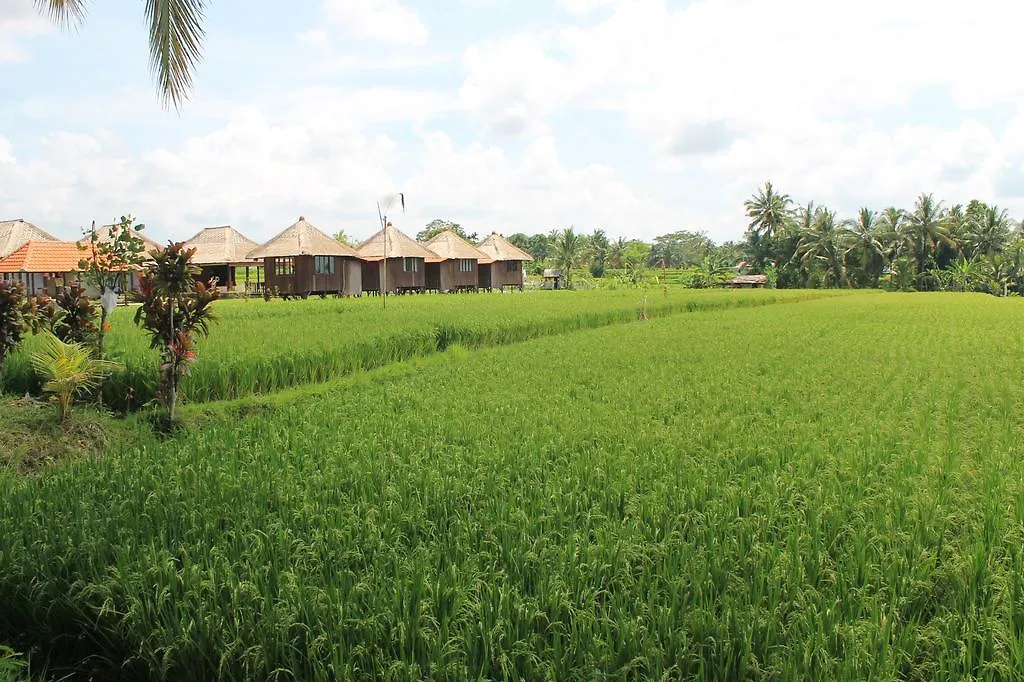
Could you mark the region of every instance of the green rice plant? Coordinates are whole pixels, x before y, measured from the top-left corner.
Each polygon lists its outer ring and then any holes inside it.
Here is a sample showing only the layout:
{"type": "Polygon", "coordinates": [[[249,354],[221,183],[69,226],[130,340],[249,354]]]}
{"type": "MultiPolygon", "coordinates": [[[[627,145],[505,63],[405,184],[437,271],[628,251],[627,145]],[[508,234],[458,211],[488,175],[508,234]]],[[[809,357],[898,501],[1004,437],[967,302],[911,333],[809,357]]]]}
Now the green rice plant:
{"type": "MultiPolygon", "coordinates": [[[[226,300],[213,304],[220,324],[210,329],[209,338],[195,343],[202,360],[181,382],[180,393],[183,401],[201,402],[268,393],[306,383],[317,382],[440,351],[448,339],[473,348],[517,342],[541,336],[635,320],[643,294],[634,291],[548,292],[513,294],[394,296],[385,314],[377,298],[292,301],[226,300]]],[[[120,410],[135,409],[156,399],[159,356],[148,345],[143,335],[128,322],[132,309],[118,309],[114,314],[106,345],[108,357],[124,366],[104,383],[104,404],[120,410]]],[[[667,296],[658,295],[647,308],[650,317],[706,310],[797,301],[841,294],[837,291],[708,291],[670,290],[667,296]]],[[[27,363],[15,352],[1,376],[7,392],[38,393],[40,384],[27,363]]],[[[29,338],[24,352],[30,352],[34,341],[29,338]]]]}
{"type": "Polygon", "coordinates": [[[1024,654],[1024,519],[1022,301],[982,295],[853,295],[665,318],[550,335],[521,344],[472,350],[451,334],[445,352],[267,396],[188,406],[189,429],[163,441],[140,430],[94,462],[69,462],[32,477],[0,476],[0,640],[49,654],[96,678],[177,679],[740,679],[905,680],[1017,679],[1024,654]]]}

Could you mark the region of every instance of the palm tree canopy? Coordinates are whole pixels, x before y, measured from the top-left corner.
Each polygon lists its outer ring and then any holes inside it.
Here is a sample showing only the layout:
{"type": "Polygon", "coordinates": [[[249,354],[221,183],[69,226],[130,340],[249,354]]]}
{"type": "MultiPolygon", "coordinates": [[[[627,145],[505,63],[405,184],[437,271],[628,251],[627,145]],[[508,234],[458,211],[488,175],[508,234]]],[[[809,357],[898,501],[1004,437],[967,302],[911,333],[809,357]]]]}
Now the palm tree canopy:
{"type": "Polygon", "coordinates": [[[746,214],[750,219],[749,228],[758,235],[769,238],[779,232],[791,217],[791,212],[790,208],[792,201],[789,195],[777,193],[770,181],[751,198],[745,201],[746,214]]]}
{"type": "MultiPolygon", "coordinates": [[[[156,77],[164,106],[172,105],[178,111],[191,94],[194,71],[202,55],[202,44],[206,34],[203,27],[204,11],[208,0],[145,0],[145,17],[149,28],[150,66],[156,77]]],[[[37,9],[63,25],[77,24],[84,20],[86,9],[86,0],[34,0],[37,9]]]]}

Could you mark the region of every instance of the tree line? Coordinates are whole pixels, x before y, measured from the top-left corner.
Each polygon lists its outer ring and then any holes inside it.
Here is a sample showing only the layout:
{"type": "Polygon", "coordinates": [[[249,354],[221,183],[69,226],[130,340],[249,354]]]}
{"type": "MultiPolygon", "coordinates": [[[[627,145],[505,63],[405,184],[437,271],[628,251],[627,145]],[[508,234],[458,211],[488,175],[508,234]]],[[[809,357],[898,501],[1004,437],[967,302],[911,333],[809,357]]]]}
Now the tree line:
{"type": "MultiPolygon", "coordinates": [[[[749,222],[742,241],[715,242],[703,231],[679,229],[647,241],[608,236],[601,228],[587,234],[570,227],[538,234],[512,233],[507,239],[534,257],[527,270],[534,275],[548,268],[600,278],[610,273],[639,283],[670,270],[677,271],[671,281],[694,287],[713,286],[732,278],[737,272],[766,275],[770,286],[782,288],[884,288],[912,291],[956,290],[1008,294],[1024,294],[1024,221],[1013,221],[1005,209],[977,200],[948,206],[927,192],[918,196],[911,208],[889,207],[879,210],[863,207],[852,217],[840,217],[835,210],[811,201],[801,205],[766,181],[743,205],[749,222]]],[[[467,235],[456,222],[435,219],[417,238],[428,238],[442,229],[452,229],[473,242],[476,235],[467,235]]]]}
{"type": "Polygon", "coordinates": [[[1024,281],[1024,234],[1021,222],[1011,220],[1006,210],[976,199],[966,204],[947,205],[929,193],[919,195],[910,209],[890,206],[878,211],[863,206],[854,217],[840,218],[835,211],[811,202],[799,204],[767,182],[744,203],[749,222],[742,248],[743,256],[749,260],[752,271],[765,273],[780,287],[821,287],[886,288],[921,291],[950,290],[1021,294],[1024,281]]]}

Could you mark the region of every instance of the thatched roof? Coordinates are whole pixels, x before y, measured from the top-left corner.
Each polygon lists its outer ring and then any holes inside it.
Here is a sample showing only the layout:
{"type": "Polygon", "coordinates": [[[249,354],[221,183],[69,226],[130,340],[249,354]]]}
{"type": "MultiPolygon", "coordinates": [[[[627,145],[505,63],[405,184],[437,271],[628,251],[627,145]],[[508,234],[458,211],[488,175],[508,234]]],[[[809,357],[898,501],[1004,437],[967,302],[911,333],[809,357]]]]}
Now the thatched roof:
{"type": "Polygon", "coordinates": [[[762,285],[767,284],[768,279],[766,275],[762,274],[754,274],[750,275],[740,275],[733,278],[730,283],[736,285],[748,284],[751,285],[762,285]]]}
{"type": "Polygon", "coordinates": [[[409,237],[388,223],[386,228],[377,232],[358,246],[357,250],[359,257],[365,260],[382,260],[385,256],[385,237],[387,241],[387,258],[410,258],[437,259],[438,255],[432,251],[409,237]]]}
{"type": "Polygon", "coordinates": [[[341,256],[358,257],[355,250],[322,232],[300,216],[299,220],[269,241],[246,254],[247,258],[254,260],[269,258],[290,257],[310,255],[317,256],[341,256]]]}
{"type": "MultiPolygon", "coordinates": [[[[156,250],[163,250],[164,246],[154,240],[144,233],[129,227],[129,234],[136,238],[141,239],[144,246],[144,255],[147,259],[151,251],[156,250]]],[[[111,224],[98,227],[97,230],[98,241],[105,243],[112,241],[112,231],[115,226],[111,224]]],[[[85,245],[88,241],[88,237],[86,236],[78,240],[85,245]]]]}
{"type": "Polygon", "coordinates": [[[435,260],[446,260],[469,259],[490,261],[489,257],[451,230],[444,230],[426,242],[425,246],[439,257],[435,260]]]}
{"type": "Polygon", "coordinates": [[[0,258],[6,257],[30,241],[59,241],[57,238],[31,223],[19,218],[10,220],[0,221],[0,258]]]}
{"type": "Polygon", "coordinates": [[[218,226],[204,229],[188,240],[187,245],[196,249],[192,261],[198,265],[244,265],[252,263],[251,259],[247,258],[247,254],[256,249],[259,245],[230,226],[218,226]]]}
{"type": "Polygon", "coordinates": [[[520,249],[503,237],[495,232],[491,232],[493,233],[477,245],[477,249],[486,254],[489,260],[480,262],[505,261],[534,261],[533,257],[528,253],[520,249]]]}

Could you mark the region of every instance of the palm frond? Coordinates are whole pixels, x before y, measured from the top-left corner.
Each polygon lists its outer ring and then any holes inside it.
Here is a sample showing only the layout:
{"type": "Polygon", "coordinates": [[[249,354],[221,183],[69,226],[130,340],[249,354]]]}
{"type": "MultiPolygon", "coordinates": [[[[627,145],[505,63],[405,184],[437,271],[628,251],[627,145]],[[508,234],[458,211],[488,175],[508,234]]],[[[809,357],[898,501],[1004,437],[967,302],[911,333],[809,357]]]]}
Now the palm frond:
{"type": "Polygon", "coordinates": [[[87,0],[34,0],[34,5],[38,11],[47,15],[56,23],[64,26],[79,25],[85,17],[87,0]]]}
{"type": "Polygon", "coordinates": [[[172,105],[178,110],[191,93],[193,73],[202,56],[202,43],[205,36],[203,22],[206,0],[146,0],[145,16],[149,25],[150,49],[150,65],[156,76],[164,105],[172,105]]]}

